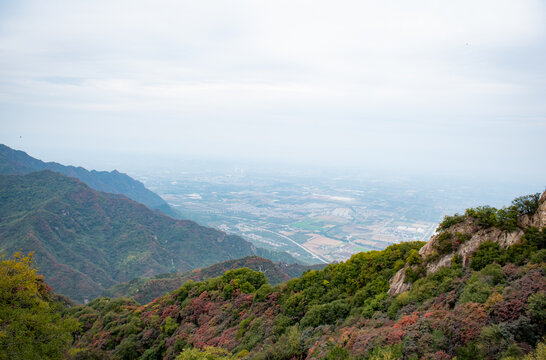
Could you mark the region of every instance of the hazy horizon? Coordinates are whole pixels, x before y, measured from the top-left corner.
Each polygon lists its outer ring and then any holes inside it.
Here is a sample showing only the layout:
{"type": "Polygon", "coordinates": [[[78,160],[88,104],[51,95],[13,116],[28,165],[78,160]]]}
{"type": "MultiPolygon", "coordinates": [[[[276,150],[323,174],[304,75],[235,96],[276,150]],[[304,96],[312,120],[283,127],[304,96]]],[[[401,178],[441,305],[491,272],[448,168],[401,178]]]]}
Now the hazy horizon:
{"type": "Polygon", "coordinates": [[[267,167],[304,168],[387,176],[453,176],[461,179],[518,183],[539,187],[545,186],[546,124],[546,5],[540,1],[466,1],[454,3],[406,2],[307,1],[264,3],[250,1],[220,2],[165,1],[151,6],[147,2],[97,1],[93,3],[22,1],[0,3],[0,142],[40,159],[102,170],[130,171],[193,161],[252,164],[267,167]]]}

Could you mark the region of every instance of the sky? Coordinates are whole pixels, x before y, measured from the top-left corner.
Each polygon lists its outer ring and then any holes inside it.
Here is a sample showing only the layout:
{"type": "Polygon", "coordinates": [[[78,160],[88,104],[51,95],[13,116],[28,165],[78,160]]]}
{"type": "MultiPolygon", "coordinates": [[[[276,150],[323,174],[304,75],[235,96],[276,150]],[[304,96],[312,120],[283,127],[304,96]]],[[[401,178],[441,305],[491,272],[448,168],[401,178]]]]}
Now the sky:
{"type": "Polygon", "coordinates": [[[137,1],[6,1],[0,0],[0,142],[41,159],[102,169],[114,166],[121,168],[130,160],[144,163],[179,158],[284,163],[402,173],[471,175],[491,179],[516,179],[546,185],[546,4],[543,0],[441,1],[298,1],[137,1]]]}

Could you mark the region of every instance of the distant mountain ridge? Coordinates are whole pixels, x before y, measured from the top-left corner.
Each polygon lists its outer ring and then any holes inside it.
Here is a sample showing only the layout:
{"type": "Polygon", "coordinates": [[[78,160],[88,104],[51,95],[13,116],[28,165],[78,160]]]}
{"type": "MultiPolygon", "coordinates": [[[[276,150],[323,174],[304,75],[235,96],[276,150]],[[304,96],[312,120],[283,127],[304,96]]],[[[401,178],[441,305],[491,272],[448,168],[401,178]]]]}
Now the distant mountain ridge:
{"type": "Polygon", "coordinates": [[[257,256],[248,256],[241,259],[229,260],[209,266],[209,267],[197,269],[181,274],[163,274],[157,275],[152,278],[139,278],[126,282],[118,284],[105,291],[102,295],[109,297],[132,297],[141,304],[145,304],[178,288],[186,281],[201,281],[223,275],[227,271],[245,267],[255,271],[263,272],[271,285],[276,285],[302,275],[307,270],[319,270],[325,267],[326,264],[309,265],[275,263],[268,259],[257,256]]]}
{"type": "Polygon", "coordinates": [[[254,255],[265,256],[275,261],[296,262],[291,256],[258,248],[239,237],[201,226],[192,221],[176,220],[152,210],[121,195],[103,193],[92,189],[79,180],[48,170],[22,175],[0,175],[0,253],[11,254],[20,250],[26,252],[35,251],[36,265],[54,290],[79,302],[96,297],[114,284],[135,278],[170,272],[183,272],[231,259],[254,255]]]}
{"type": "Polygon", "coordinates": [[[158,195],[148,189],[140,182],[123,173],[114,170],[110,172],[104,171],[88,170],[82,167],[67,166],[54,162],[44,162],[30,156],[26,153],[22,151],[12,149],[4,144],[0,144],[0,174],[7,175],[22,175],[37,171],[48,170],[61,173],[78,179],[82,181],[92,188],[99,191],[116,194],[122,194],[133,200],[143,204],[154,210],[159,210],[172,217],[180,218],[180,215],[173,209],[158,195]]]}

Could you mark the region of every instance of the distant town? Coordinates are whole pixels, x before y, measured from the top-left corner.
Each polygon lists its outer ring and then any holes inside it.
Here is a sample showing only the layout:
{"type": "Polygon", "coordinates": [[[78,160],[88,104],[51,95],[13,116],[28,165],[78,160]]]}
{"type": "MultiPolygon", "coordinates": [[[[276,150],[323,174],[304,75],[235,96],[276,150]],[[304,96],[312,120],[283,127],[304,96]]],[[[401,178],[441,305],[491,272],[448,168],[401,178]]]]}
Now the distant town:
{"type": "Polygon", "coordinates": [[[417,182],[395,180],[385,181],[347,177],[319,177],[270,174],[248,174],[242,169],[237,168],[228,172],[198,171],[144,175],[138,177],[148,187],[159,194],[185,218],[193,220],[201,224],[239,235],[260,247],[287,252],[304,263],[327,263],[346,260],[356,252],[383,249],[390,244],[409,241],[427,241],[435,231],[438,223],[444,215],[464,210],[461,205],[472,206],[474,197],[471,191],[454,191],[446,185],[429,185],[417,182]]]}

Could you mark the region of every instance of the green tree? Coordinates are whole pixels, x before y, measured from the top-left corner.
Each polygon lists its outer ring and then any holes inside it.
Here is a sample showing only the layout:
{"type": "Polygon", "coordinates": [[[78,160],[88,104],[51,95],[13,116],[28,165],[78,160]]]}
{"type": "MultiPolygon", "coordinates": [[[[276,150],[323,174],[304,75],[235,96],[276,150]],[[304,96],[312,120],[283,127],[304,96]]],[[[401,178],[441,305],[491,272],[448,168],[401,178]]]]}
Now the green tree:
{"type": "Polygon", "coordinates": [[[536,193],[529,195],[523,196],[516,198],[512,201],[512,206],[516,209],[518,213],[522,215],[527,214],[531,214],[535,213],[539,206],[540,193],[536,193]]]}
{"type": "Polygon", "coordinates": [[[7,259],[0,253],[0,360],[35,359],[61,359],[72,341],[71,333],[78,328],[79,324],[72,318],[62,318],[58,311],[58,306],[52,300],[52,295],[49,288],[37,273],[34,267],[32,253],[27,256],[20,253],[15,253],[12,259],[7,259]]]}

